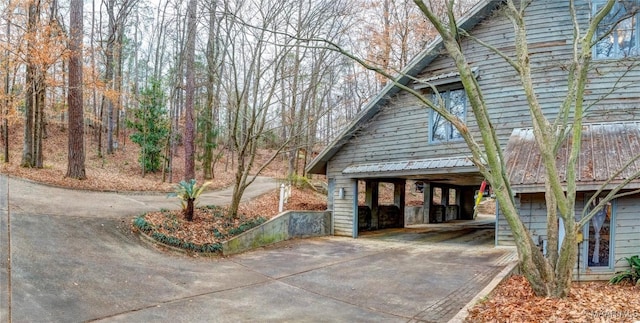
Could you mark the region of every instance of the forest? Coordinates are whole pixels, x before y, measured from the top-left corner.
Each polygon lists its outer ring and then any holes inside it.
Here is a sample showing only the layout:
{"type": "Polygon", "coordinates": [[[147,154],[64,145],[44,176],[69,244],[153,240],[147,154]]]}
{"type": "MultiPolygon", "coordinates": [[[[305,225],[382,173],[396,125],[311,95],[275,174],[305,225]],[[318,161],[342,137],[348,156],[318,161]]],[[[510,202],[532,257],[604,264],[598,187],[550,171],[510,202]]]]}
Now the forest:
{"type": "MultiPolygon", "coordinates": [[[[131,147],[137,151],[137,176],[141,179],[150,174],[159,181],[171,183],[190,178],[214,179],[217,164],[234,173],[235,192],[240,197],[245,187],[276,158],[284,161],[286,177],[305,176],[304,167],[316,153],[329,143],[360,110],[364,103],[389,81],[339,52],[338,48],[392,74],[405,65],[435,37],[435,31],[412,1],[328,0],[291,1],[241,0],[186,1],[164,0],[101,0],[61,2],[57,0],[8,0],[1,3],[0,38],[0,111],[3,148],[0,152],[5,163],[18,165],[27,169],[46,169],[48,159],[64,154],[67,162],[65,178],[87,179],[86,164],[104,165],[121,151],[131,147]],[[53,133],[63,134],[68,143],[57,141],[54,153],[46,140],[53,133]]],[[[455,10],[462,15],[474,1],[459,1],[455,10]]],[[[434,1],[435,11],[444,13],[446,8],[442,1],[434,1]]]]}

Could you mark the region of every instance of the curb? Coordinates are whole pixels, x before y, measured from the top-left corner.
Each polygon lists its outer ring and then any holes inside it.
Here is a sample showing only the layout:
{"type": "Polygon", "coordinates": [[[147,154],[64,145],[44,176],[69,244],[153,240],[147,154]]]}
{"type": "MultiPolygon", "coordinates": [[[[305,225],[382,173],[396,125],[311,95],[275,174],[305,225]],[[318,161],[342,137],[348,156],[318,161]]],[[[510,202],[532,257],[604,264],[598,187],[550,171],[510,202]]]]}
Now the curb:
{"type": "MultiPolygon", "coordinates": [[[[468,315],[468,310],[470,309],[482,299],[487,297],[500,283],[513,274],[517,272],[518,266],[518,260],[511,262],[507,264],[503,270],[494,277],[490,283],[477,294],[452,318],[447,322],[452,323],[464,322],[468,315]]],[[[516,258],[517,260],[517,253],[516,258]]]]}

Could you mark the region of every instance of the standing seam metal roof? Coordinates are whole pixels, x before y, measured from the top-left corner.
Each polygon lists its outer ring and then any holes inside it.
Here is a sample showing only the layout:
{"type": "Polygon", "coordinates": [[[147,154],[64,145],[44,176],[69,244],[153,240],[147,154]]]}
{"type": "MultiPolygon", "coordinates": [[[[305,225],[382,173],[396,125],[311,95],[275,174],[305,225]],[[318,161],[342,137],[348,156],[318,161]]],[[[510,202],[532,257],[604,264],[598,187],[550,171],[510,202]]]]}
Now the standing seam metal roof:
{"type": "MultiPolygon", "coordinates": [[[[599,123],[584,124],[581,142],[581,151],[578,158],[576,182],[578,189],[590,189],[602,184],[638,154],[640,154],[640,122],[631,121],[627,122],[599,123]]],[[[534,137],[532,129],[517,128],[513,130],[505,151],[507,171],[510,180],[515,192],[522,191],[521,187],[528,187],[527,191],[544,192],[544,166],[541,161],[540,151],[534,137]]],[[[567,171],[567,166],[572,138],[568,138],[560,148],[556,160],[556,164],[562,181],[566,183],[567,171]]],[[[637,160],[613,179],[612,183],[619,183],[629,178],[634,174],[640,172],[640,161],[637,160]]],[[[634,187],[640,185],[639,181],[635,181],[634,187]]]]}
{"type": "Polygon", "coordinates": [[[474,165],[467,157],[452,157],[450,158],[437,158],[400,161],[375,163],[354,165],[346,167],[342,172],[344,174],[377,173],[428,170],[448,168],[473,167],[474,165]]]}

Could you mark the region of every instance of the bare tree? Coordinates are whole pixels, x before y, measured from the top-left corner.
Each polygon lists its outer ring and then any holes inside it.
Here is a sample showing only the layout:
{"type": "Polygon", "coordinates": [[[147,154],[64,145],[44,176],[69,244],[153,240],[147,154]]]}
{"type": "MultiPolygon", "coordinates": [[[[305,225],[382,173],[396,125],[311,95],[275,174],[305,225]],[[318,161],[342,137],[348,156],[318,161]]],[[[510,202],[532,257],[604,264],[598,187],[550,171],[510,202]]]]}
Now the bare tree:
{"type": "Polygon", "coordinates": [[[217,145],[216,139],[219,133],[219,113],[221,86],[220,75],[222,74],[223,62],[220,37],[221,25],[216,17],[216,13],[218,5],[218,1],[212,1],[209,8],[208,35],[206,49],[207,76],[206,85],[206,101],[201,119],[202,128],[199,132],[201,133],[202,161],[203,176],[206,180],[214,178],[214,167],[215,163],[220,156],[220,152],[214,155],[214,150],[217,145]]]}
{"type": "Polygon", "coordinates": [[[7,5],[6,22],[6,45],[4,61],[4,95],[4,108],[2,111],[2,132],[4,157],[3,158],[5,163],[9,163],[9,125],[8,118],[10,111],[11,101],[11,71],[9,43],[11,42],[11,30],[13,10],[11,1],[8,1],[7,5]]]}
{"type": "MultiPolygon", "coordinates": [[[[107,145],[107,154],[113,153],[114,147],[114,134],[119,106],[118,106],[120,94],[119,92],[121,79],[117,77],[117,70],[123,45],[123,35],[125,26],[132,10],[137,6],[138,0],[126,0],[122,1],[110,0],[104,0],[102,1],[106,8],[108,19],[107,33],[104,50],[105,61],[104,74],[104,81],[107,88],[102,98],[101,117],[106,107],[107,145]]],[[[102,142],[101,138],[102,130],[102,123],[100,123],[99,136],[99,154],[102,154],[102,142]]]]}
{"type": "Polygon", "coordinates": [[[65,36],[60,29],[60,25],[57,21],[57,2],[52,0],[49,4],[49,12],[43,11],[44,2],[37,0],[27,2],[28,19],[26,31],[27,35],[25,60],[26,64],[25,89],[25,118],[23,151],[21,165],[25,167],[43,168],[43,155],[42,151],[45,128],[45,105],[48,69],[60,59],[64,51],[64,40],[65,36]],[[42,19],[41,15],[46,17],[48,13],[48,19],[42,19]]]}

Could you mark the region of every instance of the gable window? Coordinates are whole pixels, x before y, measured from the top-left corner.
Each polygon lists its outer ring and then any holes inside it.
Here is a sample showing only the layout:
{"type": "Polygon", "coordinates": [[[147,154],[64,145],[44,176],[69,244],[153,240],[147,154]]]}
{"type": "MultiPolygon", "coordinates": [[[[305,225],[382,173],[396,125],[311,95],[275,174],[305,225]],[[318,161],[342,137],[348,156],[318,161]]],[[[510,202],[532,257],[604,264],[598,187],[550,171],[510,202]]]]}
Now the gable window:
{"type": "MultiPolygon", "coordinates": [[[[636,0],[625,0],[616,2],[610,11],[599,24],[596,35],[597,42],[594,47],[593,54],[594,59],[618,59],[633,56],[639,56],[638,44],[640,40],[638,36],[639,24],[638,18],[634,11],[637,10],[639,2],[636,0]]],[[[605,1],[597,1],[593,7],[593,15],[604,6],[605,1]]]]}
{"type": "MultiPolygon", "coordinates": [[[[456,128],[442,116],[432,110],[430,112],[430,142],[441,142],[462,140],[462,136],[456,128]]],[[[443,90],[439,93],[443,100],[447,110],[459,118],[460,120],[465,121],[466,111],[468,104],[466,93],[462,88],[458,89],[443,90]]],[[[431,98],[435,103],[437,99],[435,94],[432,94],[431,98]]]]}

